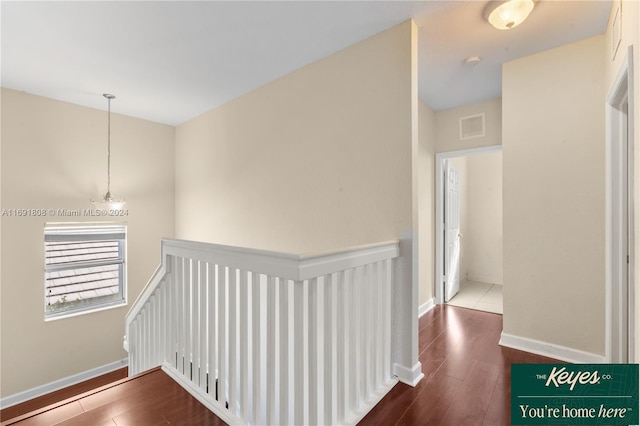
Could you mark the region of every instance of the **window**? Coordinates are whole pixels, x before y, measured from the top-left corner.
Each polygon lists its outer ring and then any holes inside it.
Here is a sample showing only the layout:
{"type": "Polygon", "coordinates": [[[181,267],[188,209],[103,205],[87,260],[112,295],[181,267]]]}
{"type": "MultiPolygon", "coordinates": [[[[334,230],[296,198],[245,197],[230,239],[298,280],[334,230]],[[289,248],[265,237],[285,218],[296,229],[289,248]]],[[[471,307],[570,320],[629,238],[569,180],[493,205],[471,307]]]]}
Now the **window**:
{"type": "Polygon", "coordinates": [[[44,231],[45,247],[45,319],[52,319],[126,304],[126,266],[125,261],[126,225],[81,225],[47,224],[44,231]]]}

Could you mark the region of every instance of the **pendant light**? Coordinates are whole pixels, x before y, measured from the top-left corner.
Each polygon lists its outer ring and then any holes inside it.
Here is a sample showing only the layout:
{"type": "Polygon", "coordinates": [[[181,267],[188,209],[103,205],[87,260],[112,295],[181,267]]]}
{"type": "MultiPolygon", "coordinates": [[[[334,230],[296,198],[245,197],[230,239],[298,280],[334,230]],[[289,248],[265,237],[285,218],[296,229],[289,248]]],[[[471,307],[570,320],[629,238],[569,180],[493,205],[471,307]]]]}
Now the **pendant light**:
{"type": "Polygon", "coordinates": [[[107,191],[101,200],[92,200],[92,204],[97,208],[103,210],[119,210],[123,209],[126,203],[124,199],[116,199],[111,196],[110,187],[111,149],[111,143],[110,139],[111,129],[111,100],[116,98],[111,94],[102,94],[108,101],[108,126],[107,135],[107,191]]]}

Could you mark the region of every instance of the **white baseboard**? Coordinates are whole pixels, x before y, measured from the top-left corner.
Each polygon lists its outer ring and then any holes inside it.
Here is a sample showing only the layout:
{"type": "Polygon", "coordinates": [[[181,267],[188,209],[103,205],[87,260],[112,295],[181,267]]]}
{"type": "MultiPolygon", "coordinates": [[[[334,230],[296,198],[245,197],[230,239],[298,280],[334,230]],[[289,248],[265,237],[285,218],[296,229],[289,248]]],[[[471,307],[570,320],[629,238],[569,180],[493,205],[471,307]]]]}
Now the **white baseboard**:
{"type": "Polygon", "coordinates": [[[358,425],[362,420],[386,395],[399,381],[396,379],[391,379],[375,392],[350,416],[344,421],[344,425],[358,425]]]}
{"type": "Polygon", "coordinates": [[[431,310],[435,305],[435,298],[432,298],[426,302],[422,305],[419,308],[418,315],[419,313],[419,318],[421,317],[431,310]]]}
{"type": "Polygon", "coordinates": [[[502,280],[494,276],[487,276],[472,274],[468,274],[466,278],[467,280],[491,284],[502,285],[503,285],[502,280]]]}
{"type": "Polygon", "coordinates": [[[64,378],[12,395],[0,399],[0,408],[2,409],[24,402],[73,385],[99,376],[127,366],[129,360],[126,358],[121,360],[64,378]]]}
{"type": "Polygon", "coordinates": [[[420,361],[414,365],[414,366],[410,368],[397,364],[393,364],[393,374],[397,377],[399,381],[408,385],[414,387],[424,378],[424,374],[423,374],[421,369],[422,367],[420,361]]]}
{"type": "Polygon", "coordinates": [[[207,393],[187,379],[168,363],[165,361],[162,365],[162,370],[181,386],[201,403],[227,424],[234,425],[245,424],[241,419],[231,412],[231,410],[225,408],[224,404],[213,399],[213,396],[207,393]]]}
{"type": "Polygon", "coordinates": [[[567,362],[579,364],[588,363],[605,363],[605,358],[604,356],[541,341],[512,335],[502,332],[499,344],[502,346],[524,351],[567,362]]]}

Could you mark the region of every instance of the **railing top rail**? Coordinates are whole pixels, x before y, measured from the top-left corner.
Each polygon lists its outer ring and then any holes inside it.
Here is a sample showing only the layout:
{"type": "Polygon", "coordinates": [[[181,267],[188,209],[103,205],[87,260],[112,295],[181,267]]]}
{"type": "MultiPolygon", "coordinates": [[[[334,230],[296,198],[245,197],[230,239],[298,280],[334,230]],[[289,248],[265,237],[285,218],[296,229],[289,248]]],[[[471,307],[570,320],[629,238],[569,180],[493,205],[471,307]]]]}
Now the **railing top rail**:
{"type": "Polygon", "coordinates": [[[178,248],[184,248],[195,249],[206,252],[208,251],[212,252],[225,251],[232,253],[256,255],[286,259],[297,260],[307,260],[315,258],[331,256],[340,254],[390,246],[397,246],[400,240],[391,240],[380,242],[360,245],[344,248],[313,253],[296,254],[292,253],[261,249],[212,243],[198,241],[178,239],[164,238],[162,241],[163,247],[180,249],[178,248]]]}
{"type": "Polygon", "coordinates": [[[307,253],[299,255],[300,260],[307,260],[315,258],[337,255],[349,252],[353,252],[378,248],[381,248],[389,246],[396,246],[399,244],[399,240],[388,240],[388,241],[359,245],[340,249],[322,252],[312,253],[307,253]]]}
{"type": "Polygon", "coordinates": [[[202,261],[210,262],[236,268],[275,276],[293,280],[303,280],[383,260],[395,258],[399,255],[399,241],[389,241],[336,250],[317,254],[308,254],[300,255],[288,253],[241,247],[193,241],[172,239],[163,239],[163,255],[170,255],[202,261]]]}

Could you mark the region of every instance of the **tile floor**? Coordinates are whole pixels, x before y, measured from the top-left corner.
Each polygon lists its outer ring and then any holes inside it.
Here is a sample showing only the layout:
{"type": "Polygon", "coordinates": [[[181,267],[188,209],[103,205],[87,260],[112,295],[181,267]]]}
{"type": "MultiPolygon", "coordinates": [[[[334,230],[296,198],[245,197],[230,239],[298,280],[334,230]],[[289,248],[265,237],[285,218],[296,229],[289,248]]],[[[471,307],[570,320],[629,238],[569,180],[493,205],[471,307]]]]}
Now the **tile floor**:
{"type": "Polygon", "coordinates": [[[502,285],[465,280],[460,282],[460,291],[447,303],[451,305],[479,310],[489,312],[503,314],[503,300],[502,285]]]}

